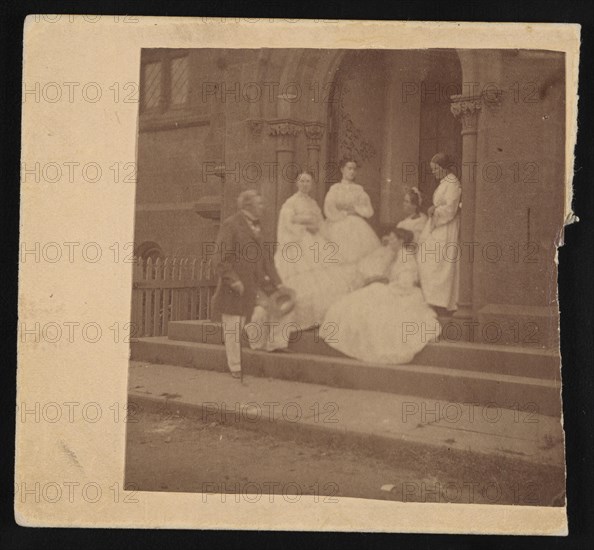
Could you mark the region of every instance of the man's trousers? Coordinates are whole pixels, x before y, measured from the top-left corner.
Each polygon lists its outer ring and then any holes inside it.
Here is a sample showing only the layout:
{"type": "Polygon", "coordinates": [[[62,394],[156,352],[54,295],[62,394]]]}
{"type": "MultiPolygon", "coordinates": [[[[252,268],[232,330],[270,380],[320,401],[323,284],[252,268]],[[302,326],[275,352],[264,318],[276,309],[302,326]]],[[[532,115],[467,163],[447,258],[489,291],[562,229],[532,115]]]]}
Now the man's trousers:
{"type": "Polygon", "coordinates": [[[231,372],[241,372],[241,342],[242,332],[245,325],[246,316],[222,314],[222,329],[228,367],[231,372]]]}

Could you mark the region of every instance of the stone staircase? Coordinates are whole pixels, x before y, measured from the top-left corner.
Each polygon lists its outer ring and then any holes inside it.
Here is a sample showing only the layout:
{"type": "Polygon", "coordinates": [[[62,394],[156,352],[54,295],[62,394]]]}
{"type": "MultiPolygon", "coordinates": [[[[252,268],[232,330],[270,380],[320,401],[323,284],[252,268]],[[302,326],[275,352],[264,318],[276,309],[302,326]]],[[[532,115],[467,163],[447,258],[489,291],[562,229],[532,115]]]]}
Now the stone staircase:
{"type": "MultiPolygon", "coordinates": [[[[490,344],[480,342],[452,341],[430,343],[415,358],[413,363],[404,365],[384,365],[365,363],[346,357],[327,345],[313,329],[296,335],[288,350],[269,353],[243,348],[243,369],[246,374],[257,376],[317,384],[340,388],[358,389],[417,396],[430,399],[529,412],[551,416],[561,416],[560,377],[560,356],[556,350],[514,345],[490,344]]],[[[176,321],[169,323],[168,337],[135,338],[131,345],[131,360],[168,364],[223,372],[227,370],[221,325],[208,321],[176,321]]]]}

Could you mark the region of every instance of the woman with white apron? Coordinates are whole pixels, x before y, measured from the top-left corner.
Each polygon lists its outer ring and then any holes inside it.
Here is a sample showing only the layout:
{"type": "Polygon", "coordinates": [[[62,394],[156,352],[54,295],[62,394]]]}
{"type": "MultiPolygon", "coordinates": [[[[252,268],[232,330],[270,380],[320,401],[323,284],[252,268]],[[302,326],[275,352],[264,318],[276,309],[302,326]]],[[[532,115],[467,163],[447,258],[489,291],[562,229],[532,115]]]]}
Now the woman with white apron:
{"type": "Polygon", "coordinates": [[[459,278],[460,247],[459,242],[461,185],[457,177],[451,172],[449,158],[443,153],[438,153],[430,160],[430,167],[433,174],[440,182],[433,195],[433,205],[427,210],[428,220],[419,238],[419,249],[417,257],[420,283],[426,302],[440,313],[452,312],[457,309],[459,278]]]}

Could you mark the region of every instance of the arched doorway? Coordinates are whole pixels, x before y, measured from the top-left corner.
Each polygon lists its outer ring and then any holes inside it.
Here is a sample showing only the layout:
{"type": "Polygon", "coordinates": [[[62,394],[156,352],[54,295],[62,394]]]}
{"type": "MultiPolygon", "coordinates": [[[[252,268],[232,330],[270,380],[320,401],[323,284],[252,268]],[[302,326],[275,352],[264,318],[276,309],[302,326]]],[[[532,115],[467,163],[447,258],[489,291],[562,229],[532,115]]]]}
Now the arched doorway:
{"type": "Polygon", "coordinates": [[[365,187],[376,213],[369,222],[376,227],[380,224],[379,216],[381,196],[381,181],[383,137],[383,128],[385,124],[384,109],[387,83],[384,51],[356,50],[349,50],[344,55],[336,70],[328,96],[327,147],[326,177],[324,195],[331,184],[341,180],[339,166],[341,159],[352,158],[358,162],[357,182],[365,187]]]}
{"type": "Polygon", "coordinates": [[[404,217],[401,205],[405,187],[418,186],[425,194],[425,206],[429,205],[437,183],[429,171],[428,162],[437,151],[444,151],[454,159],[456,172],[460,161],[462,144],[459,123],[450,111],[450,96],[460,92],[462,75],[459,58],[455,50],[349,50],[344,52],[334,72],[332,89],[328,97],[326,145],[326,169],[321,191],[322,197],[331,184],[340,180],[339,162],[344,156],[354,157],[360,164],[358,183],[364,185],[372,201],[376,214],[370,222],[377,228],[395,223],[404,217]]]}
{"type": "Polygon", "coordinates": [[[444,152],[450,157],[453,171],[460,177],[460,171],[462,151],[462,139],[459,121],[455,119],[450,110],[450,95],[461,94],[462,79],[460,62],[456,50],[434,50],[429,53],[428,61],[429,65],[425,78],[420,81],[419,153],[419,188],[426,198],[425,205],[430,205],[432,195],[438,183],[429,169],[429,161],[436,152],[444,152]]]}

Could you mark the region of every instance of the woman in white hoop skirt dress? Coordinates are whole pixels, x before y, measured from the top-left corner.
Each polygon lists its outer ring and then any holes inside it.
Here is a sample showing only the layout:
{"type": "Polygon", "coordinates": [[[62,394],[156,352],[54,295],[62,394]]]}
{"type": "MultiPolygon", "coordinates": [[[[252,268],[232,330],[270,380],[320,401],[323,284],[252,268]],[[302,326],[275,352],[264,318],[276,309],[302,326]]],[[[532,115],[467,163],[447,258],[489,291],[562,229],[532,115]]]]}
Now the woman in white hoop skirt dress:
{"type": "Polygon", "coordinates": [[[459,278],[459,260],[457,252],[454,261],[448,260],[452,255],[451,251],[446,250],[451,246],[458,247],[460,222],[460,201],[462,190],[459,180],[449,169],[450,161],[445,153],[438,153],[430,160],[430,167],[433,174],[440,182],[433,195],[433,204],[428,210],[428,220],[419,238],[419,246],[418,255],[420,284],[427,303],[443,314],[457,309],[459,278]]]}
{"type": "MultiPolygon", "coordinates": [[[[414,241],[412,232],[397,227],[391,233],[385,246],[391,249],[395,257],[384,275],[369,277],[365,286],[345,296],[329,308],[323,323],[333,323],[336,329],[331,336],[325,338],[326,343],[344,354],[366,362],[372,362],[386,364],[398,364],[409,363],[414,357],[431,340],[439,336],[441,329],[435,313],[427,304],[418,285],[417,265],[414,254],[407,247],[414,241]]],[[[380,251],[373,254],[369,259],[375,256],[385,258],[385,254],[380,251]]]]}
{"type": "Polygon", "coordinates": [[[275,267],[282,280],[286,282],[304,272],[316,268],[319,261],[319,255],[328,241],[318,232],[324,220],[321,210],[317,202],[310,195],[313,185],[312,176],[307,172],[299,174],[296,182],[297,192],[287,199],[280,209],[277,230],[277,239],[278,243],[274,258],[275,267]]]}
{"type": "Polygon", "coordinates": [[[341,264],[336,258],[336,246],[326,240],[319,230],[324,221],[321,210],[316,201],[310,196],[313,186],[312,176],[308,173],[301,173],[296,180],[297,192],[287,199],[280,210],[277,231],[277,239],[278,243],[274,258],[275,266],[284,285],[294,290],[296,295],[295,306],[291,313],[278,320],[280,326],[264,348],[268,350],[287,348],[288,344],[287,334],[309,329],[316,325],[320,325],[326,311],[330,305],[344,295],[361,286],[362,279],[355,264],[341,264]]]}
{"type": "Polygon", "coordinates": [[[380,246],[380,242],[375,232],[366,220],[372,216],[374,212],[370,199],[363,187],[355,182],[357,163],[351,159],[345,159],[341,164],[342,181],[331,186],[326,195],[324,203],[324,212],[326,219],[323,232],[328,241],[335,246],[335,257],[339,263],[349,263],[356,262],[369,253],[380,246]]]}
{"type": "MultiPolygon", "coordinates": [[[[285,201],[280,210],[277,228],[277,246],[274,256],[275,267],[284,285],[294,290],[297,299],[303,304],[315,301],[315,296],[308,297],[317,289],[311,284],[307,273],[318,268],[315,252],[324,246],[325,240],[319,233],[320,226],[323,222],[323,216],[319,205],[310,195],[313,185],[313,180],[311,174],[304,172],[298,175],[296,182],[297,191],[285,201]]],[[[274,316],[265,308],[255,309],[256,322],[261,330],[253,332],[260,338],[251,338],[250,343],[251,348],[271,351],[288,348],[290,338],[290,334],[303,323],[311,323],[306,317],[308,312],[302,313],[303,305],[298,312],[296,306],[288,313],[282,316],[274,316]]]]}

